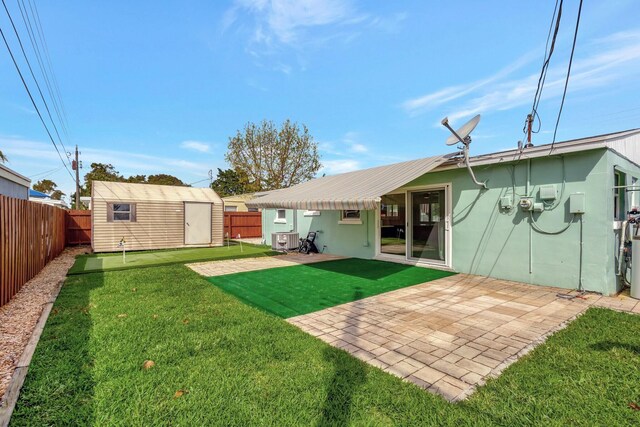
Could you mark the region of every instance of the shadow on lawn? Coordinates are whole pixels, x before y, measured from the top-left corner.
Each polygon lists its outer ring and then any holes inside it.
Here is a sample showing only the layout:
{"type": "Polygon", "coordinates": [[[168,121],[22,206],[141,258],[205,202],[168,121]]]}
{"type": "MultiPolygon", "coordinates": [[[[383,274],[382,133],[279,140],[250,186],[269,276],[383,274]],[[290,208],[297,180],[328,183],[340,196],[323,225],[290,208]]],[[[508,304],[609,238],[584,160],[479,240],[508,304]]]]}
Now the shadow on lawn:
{"type": "MultiPolygon", "coordinates": [[[[365,382],[366,378],[366,371],[361,361],[344,352],[333,347],[327,347],[324,351],[324,355],[325,359],[334,365],[334,373],[327,391],[327,395],[322,412],[322,418],[317,426],[330,426],[345,425],[349,424],[350,415],[353,403],[353,396],[359,386],[365,382]]],[[[362,302],[354,302],[348,316],[353,319],[352,329],[358,329],[358,320],[362,312],[362,302]]],[[[353,297],[355,301],[362,299],[362,291],[357,287],[353,297]]]]}
{"type": "Polygon", "coordinates": [[[607,341],[603,341],[597,343],[590,346],[594,350],[607,352],[615,349],[619,349],[628,351],[637,355],[640,355],[640,346],[627,343],[607,341]]]}
{"type": "Polygon", "coordinates": [[[407,270],[417,268],[412,266],[391,262],[353,258],[344,259],[305,264],[307,267],[325,271],[347,275],[375,281],[407,270]]]}
{"type": "Polygon", "coordinates": [[[94,362],[90,347],[90,336],[93,325],[91,314],[92,307],[90,299],[90,291],[103,286],[104,281],[103,274],[97,273],[80,278],[76,276],[67,277],[53,308],[37,347],[11,421],[11,426],[24,425],[91,425],[95,421],[94,406],[94,392],[95,382],[93,376],[94,362]]]}

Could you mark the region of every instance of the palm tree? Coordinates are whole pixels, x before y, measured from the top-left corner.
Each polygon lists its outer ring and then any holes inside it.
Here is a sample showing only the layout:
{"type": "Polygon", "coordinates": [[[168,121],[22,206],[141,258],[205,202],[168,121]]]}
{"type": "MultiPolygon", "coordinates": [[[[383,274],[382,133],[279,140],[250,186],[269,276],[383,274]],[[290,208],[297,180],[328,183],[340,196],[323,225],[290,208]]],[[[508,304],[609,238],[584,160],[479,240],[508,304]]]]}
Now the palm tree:
{"type": "Polygon", "coordinates": [[[4,155],[2,151],[0,151],[0,163],[6,163],[8,160],[8,158],[4,155]]]}

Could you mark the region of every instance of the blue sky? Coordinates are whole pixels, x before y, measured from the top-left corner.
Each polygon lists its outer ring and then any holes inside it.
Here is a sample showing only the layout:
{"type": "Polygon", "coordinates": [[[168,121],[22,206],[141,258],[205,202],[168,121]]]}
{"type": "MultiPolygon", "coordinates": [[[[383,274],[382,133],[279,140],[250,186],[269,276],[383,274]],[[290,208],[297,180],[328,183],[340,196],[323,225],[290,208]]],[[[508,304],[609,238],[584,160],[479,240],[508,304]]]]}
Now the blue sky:
{"type": "MultiPolygon", "coordinates": [[[[362,2],[343,0],[265,0],[152,2],[148,1],[36,1],[68,118],[69,138],[62,138],[67,148],[79,143],[86,172],[91,161],[112,163],[122,174],[172,173],[188,183],[204,179],[209,169],[225,168],[224,155],[228,139],[248,121],[267,119],[280,122],[287,118],[306,124],[320,146],[324,173],[329,174],[447,152],[444,142],[448,133],[438,123],[447,114],[455,127],[478,112],[483,115],[471,148],[477,154],[515,147],[531,104],[541,64],[554,1],[428,1],[362,2]]],[[[620,0],[609,2],[585,1],[570,85],[558,136],[562,140],[640,127],[640,32],[636,2],[620,0]]],[[[73,184],[65,169],[46,174],[41,173],[62,166],[33,109],[3,46],[0,55],[0,148],[10,159],[8,166],[32,178],[51,177],[69,194],[73,184]]],[[[539,144],[550,142],[562,90],[579,1],[566,0],[561,29],[540,108],[542,127],[533,142],[539,144]]],[[[20,29],[24,29],[15,0],[6,1],[20,29]]],[[[0,27],[8,33],[8,18],[0,12],[0,27]]],[[[8,38],[16,50],[15,38],[8,38]]]]}

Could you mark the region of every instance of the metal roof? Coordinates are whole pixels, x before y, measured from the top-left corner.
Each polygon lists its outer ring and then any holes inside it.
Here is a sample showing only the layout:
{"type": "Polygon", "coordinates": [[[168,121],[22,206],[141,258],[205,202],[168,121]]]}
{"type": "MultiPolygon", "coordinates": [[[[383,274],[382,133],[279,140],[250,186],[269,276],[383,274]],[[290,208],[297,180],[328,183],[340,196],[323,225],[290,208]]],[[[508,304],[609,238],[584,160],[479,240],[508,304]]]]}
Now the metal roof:
{"type": "Polygon", "coordinates": [[[199,188],[176,186],[115,182],[93,181],[92,186],[93,192],[92,199],[100,199],[108,201],[156,201],[179,202],[208,202],[216,204],[223,204],[222,199],[211,188],[199,188]]]}
{"type": "Polygon", "coordinates": [[[266,208],[281,208],[319,210],[363,209],[376,209],[383,195],[398,188],[432,170],[446,161],[450,155],[430,157],[330,176],[315,179],[284,189],[272,191],[265,195],[246,202],[247,206],[266,208]]]}
{"type": "Polygon", "coordinates": [[[31,184],[31,180],[27,177],[24,176],[1,164],[0,165],[0,177],[1,177],[26,187],[28,188],[31,184]]]}
{"type": "Polygon", "coordinates": [[[38,198],[49,198],[50,196],[45,193],[36,190],[30,189],[29,190],[29,197],[38,198]]]}
{"type": "MultiPolygon", "coordinates": [[[[525,148],[521,151],[517,149],[503,151],[479,155],[470,157],[470,164],[474,166],[530,159],[552,155],[557,155],[590,150],[601,148],[610,148],[620,152],[625,155],[630,147],[622,147],[627,143],[633,146],[638,135],[640,135],[640,129],[633,129],[624,131],[564,141],[555,143],[552,149],[551,144],[538,145],[529,148],[525,148]]],[[[451,161],[442,165],[441,170],[453,164],[458,162],[458,159],[451,159],[451,161]]],[[[630,159],[637,163],[639,159],[630,159]]]]}
{"type": "MultiPolygon", "coordinates": [[[[460,160],[457,153],[387,165],[316,179],[285,189],[256,193],[256,198],[247,202],[247,206],[266,208],[280,208],[322,210],[357,209],[376,209],[381,196],[403,186],[413,180],[430,171],[455,168],[460,160]]],[[[521,150],[515,149],[470,157],[471,166],[476,166],[591,150],[601,148],[611,149],[625,156],[634,162],[640,164],[640,128],[630,130],[554,143],[553,147],[549,144],[535,146],[521,150]]]]}

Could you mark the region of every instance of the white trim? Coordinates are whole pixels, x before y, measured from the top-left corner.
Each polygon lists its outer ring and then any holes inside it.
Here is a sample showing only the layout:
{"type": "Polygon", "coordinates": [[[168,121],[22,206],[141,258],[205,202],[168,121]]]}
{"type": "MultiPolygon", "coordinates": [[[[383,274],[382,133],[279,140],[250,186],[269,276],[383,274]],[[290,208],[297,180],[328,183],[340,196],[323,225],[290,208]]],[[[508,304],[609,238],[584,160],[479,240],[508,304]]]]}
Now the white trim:
{"type": "Polygon", "coordinates": [[[28,189],[30,187],[31,181],[30,179],[16,172],[1,164],[0,165],[0,177],[1,177],[15,183],[25,187],[28,189]]]}
{"type": "Polygon", "coordinates": [[[286,209],[280,208],[276,208],[278,209],[275,209],[276,216],[273,222],[276,224],[285,224],[287,223],[286,214],[286,209]],[[284,218],[279,218],[279,213],[280,211],[284,211],[284,218]]]}
{"type": "Polygon", "coordinates": [[[381,252],[381,223],[380,208],[376,209],[375,219],[376,225],[374,258],[382,260],[420,266],[451,270],[453,257],[452,198],[452,182],[448,182],[439,184],[404,187],[388,194],[405,194],[405,236],[406,244],[404,256],[400,255],[385,254],[381,252]],[[434,189],[445,189],[445,261],[439,261],[423,259],[417,259],[410,256],[410,247],[412,239],[411,210],[409,193],[415,191],[427,191],[434,189]]]}
{"type": "Polygon", "coordinates": [[[362,214],[363,210],[357,209],[343,209],[339,211],[340,213],[340,219],[337,224],[350,225],[359,225],[363,224],[362,218],[362,214]],[[344,212],[347,211],[357,211],[358,213],[358,218],[345,218],[344,216],[344,212]]]}
{"type": "Polygon", "coordinates": [[[304,210],[303,216],[306,217],[319,216],[321,215],[321,211],[317,210],[306,210],[305,212],[304,210]]]}
{"type": "Polygon", "coordinates": [[[425,262],[421,260],[411,259],[406,259],[402,257],[382,255],[379,255],[374,257],[375,260],[393,262],[425,268],[429,268],[436,269],[444,271],[455,271],[450,267],[441,263],[437,263],[425,262]]]}

